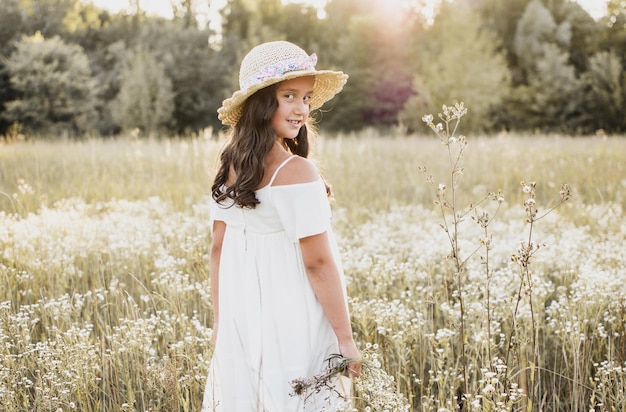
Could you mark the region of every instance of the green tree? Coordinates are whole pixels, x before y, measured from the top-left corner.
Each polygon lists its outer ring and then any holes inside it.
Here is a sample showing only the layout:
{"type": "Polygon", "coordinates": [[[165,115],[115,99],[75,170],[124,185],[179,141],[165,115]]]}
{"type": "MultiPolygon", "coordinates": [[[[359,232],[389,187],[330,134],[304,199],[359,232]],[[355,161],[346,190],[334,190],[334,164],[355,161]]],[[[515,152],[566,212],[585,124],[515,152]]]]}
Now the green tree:
{"type": "Polygon", "coordinates": [[[55,133],[64,132],[76,134],[91,130],[94,126],[96,97],[94,83],[87,57],[80,46],[67,44],[58,37],[46,39],[39,33],[29,37],[23,37],[16,45],[16,49],[6,63],[11,85],[16,93],[16,98],[5,104],[6,109],[2,116],[9,122],[16,121],[22,123],[26,132],[44,132],[55,133]]]}
{"type": "Polygon", "coordinates": [[[573,65],[569,64],[569,55],[554,44],[545,42],[542,46],[542,55],[536,63],[535,71],[530,74],[528,84],[519,86],[515,88],[503,108],[505,118],[512,123],[506,125],[513,129],[522,130],[533,130],[567,132],[576,132],[585,128],[585,121],[589,120],[583,111],[584,86],[573,65]]]}
{"type": "MultiPolygon", "coordinates": [[[[590,58],[589,71],[582,77],[586,89],[585,98],[585,113],[592,119],[588,124],[605,130],[609,132],[622,132],[626,130],[626,74],[623,69],[620,57],[613,52],[601,52],[590,58]]],[[[586,130],[591,132],[594,130],[586,130]]]]}
{"type": "Polygon", "coordinates": [[[85,22],[77,25],[75,30],[67,33],[65,37],[82,46],[89,58],[93,74],[97,84],[96,89],[98,96],[97,108],[98,116],[98,123],[97,128],[101,134],[108,135],[117,131],[118,127],[112,119],[109,103],[116,97],[119,91],[120,74],[138,43],[139,23],[141,27],[153,18],[142,16],[138,17],[121,13],[112,14],[101,10],[87,8],[85,22]],[[94,13],[97,13],[97,20],[94,20],[94,13]]]}
{"type": "Polygon", "coordinates": [[[586,71],[589,57],[599,51],[600,33],[600,26],[579,4],[564,0],[555,0],[548,2],[549,7],[538,0],[531,0],[518,22],[513,43],[513,49],[522,68],[528,73],[534,71],[536,61],[542,58],[545,50],[542,45],[550,42],[569,54],[569,63],[573,64],[578,74],[586,71]]]}
{"type": "MultiPolygon", "coordinates": [[[[65,30],[62,36],[68,42],[75,43],[81,45],[87,54],[91,55],[100,49],[105,47],[111,43],[126,37],[128,32],[123,32],[119,30],[120,24],[132,19],[124,14],[112,14],[108,11],[102,10],[90,3],[78,3],[75,8],[68,12],[64,19],[64,26],[65,30]]],[[[126,24],[130,25],[130,21],[126,24]]]]}
{"type": "Polygon", "coordinates": [[[103,22],[100,20],[101,10],[94,5],[90,3],[85,4],[81,2],[74,2],[67,10],[62,20],[64,33],[74,33],[78,32],[83,33],[99,28],[103,22]]]}
{"type": "Polygon", "coordinates": [[[539,124],[554,130],[564,126],[571,130],[581,125],[578,118],[581,114],[582,83],[576,74],[574,66],[569,63],[569,55],[553,44],[547,43],[543,45],[544,50],[544,57],[537,62],[537,72],[531,76],[529,84],[534,96],[530,109],[540,122],[539,124]]]}
{"type": "Polygon", "coordinates": [[[0,136],[11,124],[3,114],[5,103],[16,98],[16,94],[11,86],[9,73],[5,63],[7,58],[14,50],[16,42],[19,40],[24,30],[23,25],[23,15],[20,0],[1,0],[0,25],[0,136]]]}
{"type": "Polygon", "coordinates": [[[217,51],[209,47],[208,39],[211,34],[208,29],[200,29],[194,26],[188,27],[184,26],[178,21],[148,20],[143,24],[137,42],[152,53],[161,64],[165,74],[170,80],[175,93],[171,128],[180,134],[190,130],[195,131],[208,126],[219,126],[216,111],[225,97],[224,86],[229,76],[238,63],[228,56],[230,49],[217,51]]]}
{"type": "Polygon", "coordinates": [[[475,2],[475,8],[482,18],[485,26],[495,32],[500,41],[499,42],[507,57],[509,67],[511,71],[513,85],[519,84],[523,79],[522,73],[518,68],[517,56],[515,54],[513,45],[517,26],[520,18],[523,14],[528,4],[532,0],[509,0],[505,1],[499,0],[481,0],[475,2]]]}
{"type": "Polygon", "coordinates": [[[97,85],[96,89],[98,94],[97,108],[98,116],[98,123],[97,127],[99,132],[104,135],[110,135],[116,132],[119,128],[112,119],[110,102],[118,95],[120,88],[120,77],[122,71],[125,67],[131,53],[127,48],[125,41],[120,40],[101,49],[91,53],[91,62],[93,70],[93,74],[97,85]]]}
{"type": "Polygon", "coordinates": [[[320,44],[324,45],[323,54],[327,54],[324,61],[326,67],[336,67],[346,72],[350,77],[344,91],[323,108],[324,127],[348,131],[357,130],[365,126],[375,126],[386,127],[398,124],[398,114],[413,92],[411,84],[412,72],[410,57],[411,44],[415,41],[411,35],[413,27],[409,12],[402,9],[387,11],[384,4],[370,0],[359,2],[352,0],[333,0],[327,4],[328,17],[320,27],[322,32],[336,33],[336,47],[326,38],[320,38],[320,44]],[[349,10],[354,10],[351,16],[349,10]]]}
{"type": "Polygon", "coordinates": [[[132,55],[120,74],[120,88],[117,96],[111,103],[111,113],[114,121],[123,131],[137,128],[148,134],[152,134],[166,129],[170,124],[174,107],[174,98],[171,81],[166,75],[163,66],[154,56],[151,52],[143,49],[137,49],[132,55]]]}
{"type": "Polygon", "coordinates": [[[513,41],[513,49],[520,67],[525,74],[524,79],[527,79],[528,73],[533,73],[536,69],[536,65],[538,60],[544,57],[545,48],[542,46],[546,43],[556,43],[560,40],[561,44],[568,42],[570,26],[566,24],[563,27],[559,28],[550,11],[538,0],[532,0],[528,5],[519,20],[513,41]]]}
{"type": "Polygon", "coordinates": [[[250,21],[254,18],[254,14],[248,6],[248,1],[244,0],[227,0],[226,5],[221,9],[222,23],[222,28],[223,36],[226,38],[231,36],[242,40],[248,38],[249,32],[250,21]]]}
{"type": "Polygon", "coordinates": [[[0,135],[4,134],[4,133],[11,124],[10,118],[4,115],[5,107],[5,103],[15,99],[17,96],[10,84],[10,77],[8,71],[4,62],[0,58],[0,135]]]}
{"type": "Polygon", "coordinates": [[[21,7],[20,0],[2,0],[1,5],[2,10],[0,13],[0,54],[8,56],[12,50],[14,41],[18,40],[23,32],[23,11],[21,7]]]}
{"type": "Polygon", "coordinates": [[[357,130],[365,126],[389,126],[397,124],[397,115],[412,92],[407,58],[401,49],[403,41],[395,42],[391,39],[400,39],[400,31],[386,30],[373,15],[354,16],[349,22],[347,35],[341,39],[338,45],[338,51],[342,58],[337,65],[341,70],[349,74],[350,78],[343,92],[325,106],[323,115],[325,127],[347,131],[357,130]]]}
{"type": "Polygon", "coordinates": [[[71,15],[80,8],[80,0],[19,0],[19,5],[22,16],[22,34],[31,35],[39,31],[45,38],[51,38],[57,35],[61,36],[68,31],[66,24],[73,19],[71,15]]]}
{"type": "Polygon", "coordinates": [[[572,25],[567,19],[558,24],[550,11],[539,0],[533,0],[528,5],[518,24],[514,41],[514,51],[525,74],[525,81],[513,90],[503,106],[501,114],[505,127],[524,130],[529,128],[546,131],[574,132],[585,128],[585,122],[589,120],[582,109],[583,105],[583,85],[577,69],[571,62],[569,51],[572,40],[572,25]]]}
{"type": "MultiPolygon", "coordinates": [[[[618,17],[619,15],[626,16],[626,4],[621,0],[608,0],[607,5],[607,10],[609,18],[612,17],[618,17]]],[[[615,24],[620,19],[616,18],[612,18],[614,19],[610,19],[611,24],[615,24]]]]}
{"type": "Polygon", "coordinates": [[[350,76],[342,92],[324,106],[321,117],[323,127],[327,129],[349,131],[361,129],[365,122],[364,113],[371,100],[368,88],[372,83],[373,73],[369,62],[367,61],[369,40],[373,40],[374,35],[370,29],[372,21],[360,16],[352,19],[348,27],[347,35],[340,40],[337,49],[342,58],[341,62],[336,65],[350,76]],[[361,33],[366,37],[362,43],[358,38],[361,33]]]}
{"type": "Polygon", "coordinates": [[[592,18],[578,3],[570,1],[561,0],[551,2],[552,6],[550,9],[553,16],[559,27],[567,26],[569,62],[573,64],[579,74],[586,71],[588,67],[589,58],[600,50],[600,43],[602,31],[601,25],[592,18]]]}
{"type": "Polygon", "coordinates": [[[485,28],[478,14],[468,7],[456,6],[439,15],[429,34],[428,42],[419,55],[418,74],[414,79],[415,95],[410,98],[401,114],[401,121],[412,129],[423,129],[422,114],[441,112],[441,104],[463,101],[471,111],[464,123],[466,130],[490,130],[493,126],[493,118],[491,114],[509,92],[510,84],[510,76],[505,55],[499,48],[499,44],[496,34],[485,28]]]}
{"type": "Polygon", "coordinates": [[[171,0],[170,2],[175,20],[182,22],[183,27],[187,28],[197,27],[197,16],[196,12],[194,8],[194,0],[171,0]]]}
{"type": "Polygon", "coordinates": [[[314,7],[296,3],[291,3],[283,6],[280,20],[277,25],[278,30],[285,35],[285,40],[293,42],[306,50],[318,50],[320,47],[319,37],[317,34],[321,29],[321,24],[317,15],[317,11],[314,7]]]}
{"type": "Polygon", "coordinates": [[[613,50],[615,54],[621,57],[621,62],[623,67],[626,67],[626,4],[621,0],[609,0],[607,7],[608,9],[608,16],[604,21],[606,29],[604,38],[602,44],[603,50],[613,50]]]}
{"type": "Polygon", "coordinates": [[[257,0],[255,3],[255,8],[261,20],[262,25],[268,26],[272,27],[278,25],[281,19],[282,11],[283,6],[282,5],[281,0],[257,0]]]}

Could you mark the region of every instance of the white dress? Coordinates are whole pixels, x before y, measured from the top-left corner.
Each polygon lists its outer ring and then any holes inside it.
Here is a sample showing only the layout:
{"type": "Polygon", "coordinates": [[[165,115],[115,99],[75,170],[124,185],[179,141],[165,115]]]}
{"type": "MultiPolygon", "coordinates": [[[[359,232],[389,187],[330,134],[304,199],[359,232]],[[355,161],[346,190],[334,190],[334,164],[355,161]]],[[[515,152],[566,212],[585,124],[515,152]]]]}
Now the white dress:
{"type": "Polygon", "coordinates": [[[333,253],[345,287],[337,245],[330,226],[331,211],[322,178],[310,183],[272,186],[276,174],[293,156],[283,162],[274,173],[268,185],[256,191],[256,196],[260,203],[253,209],[222,205],[211,202],[211,220],[225,221],[226,226],[221,253],[219,275],[219,332],[207,380],[202,407],[202,412],[261,412],[337,411],[349,405],[339,394],[349,393],[344,379],[333,379],[330,387],[305,398],[293,395],[292,379],[309,378],[324,371],[330,355],[339,353],[336,336],[316,297],[305,272],[299,244],[300,238],[327,232],[333,253]]]}

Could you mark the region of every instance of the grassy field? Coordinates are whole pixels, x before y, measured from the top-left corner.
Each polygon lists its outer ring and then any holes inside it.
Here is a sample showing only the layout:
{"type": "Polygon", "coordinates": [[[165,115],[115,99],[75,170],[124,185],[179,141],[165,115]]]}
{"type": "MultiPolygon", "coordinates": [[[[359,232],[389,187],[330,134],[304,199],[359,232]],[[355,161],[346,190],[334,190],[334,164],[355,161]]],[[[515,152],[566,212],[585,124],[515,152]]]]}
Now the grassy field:
{"type": "MultiPolygon", "coordinates": [[[[381,136],[371,130],[355,135],[320,137],[314,155],[334,191],[333,211],[351,298],[350,305],[357,340],[381,366],[360,383],[358,410],[391,410],[454,411],[462,397],[467,411],[600,411],[626,410],[626,221],[626,139],[618,137],[586,137],[502,135],[470,138],[456,173],[450,173],[456,154],[434,137],[381,136]],[[530,195],[541,215],[560,203],[561,184],[568,183],[574,196],[543,218],[527,222],[530,195]],[[524,192],[520,181],[537,182],[533,190],[524,192]],[[504,198],[479,202],[491,191],[504,198]]],[[[0,144],[0,411],[198,411],[212,349],[210,294],[207,269],[210,241],[208,197],[214,159],[222,144],[219,138],[206,136],[183,139],[143,140],[128,138],[80,141],[29,141],[0,144]]]]}

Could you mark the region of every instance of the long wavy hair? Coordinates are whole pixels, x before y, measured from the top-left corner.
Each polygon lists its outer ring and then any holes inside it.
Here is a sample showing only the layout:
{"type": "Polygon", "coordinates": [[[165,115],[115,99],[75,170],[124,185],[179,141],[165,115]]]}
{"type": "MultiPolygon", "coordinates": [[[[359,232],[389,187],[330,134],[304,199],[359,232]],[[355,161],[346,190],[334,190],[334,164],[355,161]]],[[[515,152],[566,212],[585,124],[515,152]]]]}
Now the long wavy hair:
{"type": "MultiPolygon", "coordinates": [[[[276,133],[272,127],[271,122],[273,116],[278,108],[278,101],[276,97],[277,83],[262,89],[253,94],[244,102],[240,119],[230,132],[228,140],[220,155],[217,172],[212,187],[212,197],[219,203],[227,199],[232,199],[236,205],[246,208],[255,208],[259,201],[255,195],[264,175],[264,160],[276,142],[276,133]],[[231,167],[237,179],[230,186],[226,186],[231,167]]],[[[293,154],[307,158],[309,154],[309,138],[316,134],[309,116],[295,139],[285,139],[286,148],[293,154]]]]}

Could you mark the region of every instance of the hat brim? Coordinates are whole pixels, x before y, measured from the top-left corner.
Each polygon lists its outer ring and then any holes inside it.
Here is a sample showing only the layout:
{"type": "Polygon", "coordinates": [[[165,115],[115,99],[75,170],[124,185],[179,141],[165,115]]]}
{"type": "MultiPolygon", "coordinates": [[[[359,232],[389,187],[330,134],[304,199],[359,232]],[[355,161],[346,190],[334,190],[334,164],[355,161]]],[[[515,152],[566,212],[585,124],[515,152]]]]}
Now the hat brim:
{"type": "Polygon", "coordinates": [[[285,73],[279,77],[268,79],[245,90],[236,91],[231,97],[224,100],[221,107],[218,110],[218,119],[225,125],[234,127],[241,117],[243,104],[247,98],[259,90],[274,84],[284,81],[300,77],[313,76],[316,78],[312,95],[310,101],[310,110],[314,110],[319,108],[342,90],[348,79],[348,75],[340,71],[322,70],[306,70],[302,71],[293,71],[285,73]]]}

